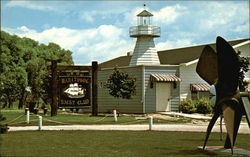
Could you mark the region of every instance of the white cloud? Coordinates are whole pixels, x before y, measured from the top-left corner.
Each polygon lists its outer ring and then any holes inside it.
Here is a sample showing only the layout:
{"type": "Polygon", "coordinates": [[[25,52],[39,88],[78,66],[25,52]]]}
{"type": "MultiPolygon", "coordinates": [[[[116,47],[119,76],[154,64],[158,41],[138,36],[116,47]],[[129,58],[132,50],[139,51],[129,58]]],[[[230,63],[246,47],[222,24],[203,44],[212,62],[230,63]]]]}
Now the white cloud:
{"type": "Polygon", "coordinates": [[[232,28],[232,31],[238,33],[242,33],[243,32],[247,34],[249,34],[249,30],[250,26],[249,21],[244,24],[240,25],[239,25],[234,28],[232,28]]]}
{"type": "MultiPolygon", "coordinates": [[[[176,21],[179,16],[185,13],[185,11],[187,8],[178,4],[171,6],[167,6],[157,11],[152,11],[148,8],[145,8],[154,15],[153,18],[153,25],[159,25],[164,24],[164,25],[172,23],[176,21]]],[[[144,10],[144,9],[140,7],[136,7],[136,8],[131,9],[131,11],[128,11],[124,13],[124,22],[125,24],[129,24],[130,26],[137,25],[137,16],[140,12],[144,10]]]]}
{"type": "Polygon", "coordinates": [[[193,45],[193,43],[191,39],[179,39],[177,40],[168,40],[164,42],[160,42],[156,44],[156,47],[158,51],[163,50],[177,48],[185,47],[193,45]]]}
{"type": "Polygon", "coordinates": [[[19,27],[16,29],[4,28],[4,30],[12,34],[15,34],[21,37],[26,37],[31,38],[42,43],[48,44],[49,42],[53,42],[59,44],[62,48],[71,50],[73,53],[73,59],[76,64],[89,64],[93,60],[97,60],[98,62],[102,62],[122,55],[126,55],[126,52],[131,51],[132,47],[132,42],[126,41],[123,37],[124,32],[123,30],[111,25],[102,25],[97,28],[77,30],[76,29],[62,28],[58,28],[54,27],[40,32],[30,29],[25,26],[19,27]]]}
{"type": "Polygon", "coordinates": [[[157,23],[160,24],[158,23],[169,24],[175,22],[180,15],[184,14],[184,12],[187,8],[178,4],[177,4],[173,6],[168,6],[163,8],[158,11],[154,11],[152,12],[154,16],[153,15],[154,19],[154,20],[157,25],[157,23]]]}
{"type": "Polygon", "coordinates": [[[142,11],[144,10],[140,7],[135,7],[137,8],[131,9],[131,10],[126,12],[122,15],[124,16],[124,21],[122,21],[122,25],[134,26],[137,25],[137,18],[136,14],[137,15],[142,11]]]}
{"type": "Polygon", "coordinates": [[[85,20],[86,22],[93,23],[95,18],[93,17],[96,16],[98,13],[95,11],[83,11],[85,12],[81,12],[80,11],[79,16],[81,20],[85,20]]]}
{"type": "MultiPolygon", "coordinates": [[[[72,29],[64,27],[53,27],[53,24],[44,25],[44,31],[38,33],[36,30],[32,30],[24,26],[15,29],[5,28],[6,31],[31,38],[43,43],[54,42],[66,49],[70,49],[73,53],[75,63],[80,63],[84,64],[89,63],[93,60],[97,60],[101,62],[121,55],[125,55],[127,51],[132,51],[134,47],[135,41],[131,39],[128,39],[128,28],[137,24],[137,20],[136,15],[143,10],[141,7],[125,7],[121,6],[116,8],[114,3],[110,8],[106,9],[105,7],[110,6],[106,4],[99,8],[89,9],[75,10],[73,17],[84,19],[91,24],[92,29],[72,29]],[[106,22],[111,25],[95,25],[99,22],[106,22]]],[[[149,10],[153,15],[153,25],[161,26],[162,33],[161,38],[157,39],[155,43],[158,50],[162,50],[190,46],[195,44],[202,44],[215,41],[216,36],[219,35],[231,40],[236,38],[249,37],[249,9],[246,5],[245,1],[236,2],[232,1],[217,2],[213,1],[192,1],[188,2],[179,2],[175,5],[162,5],[161,9],[149,10]]],[[[32,9],[43,10],[52,10],[56,8],[52,6],[48,7],[39,3],[39,5],[35,6],[36,2],[26,1],[12,1],[6,4],[10,6],[8,7],[20,6],[32,9]]],[[[74,25],[71,26],[76,28],[74,25]]]]}
{"type": "Polygon", "coordinates": [[[89,9],[92,7],[85,7],[81,9],[82,10],[78,12],[78,17],[82,20],[84,20],[89,23],[100,22],[97,20],[108,20],[110,21],[115,20],[119,20],[119,18],[117,18],[117,15],[122,14],[125,12],[131,11],[130,10],[131,4],[121,1],[101,1],[103,2],[99,2],[99,6],[98,4],[95,9],[89,9]]]}
{"type": "Polygon", "coordinates": [[[246,32],[246,29],[250,30],[249,29],[249,28],[250,27],[246,28],[246,23],[248,23],[248,27],[249,25],[249,7],[246,7],[246,1],[244,1],[236,3],[232,1],[227,1],[225,2],[212,2],[208,3],[203,7],[205,8],[198,13],[198,14],[203,16],[203,18],[200,18],[200,25],[198,25],[204,29],[201,30],[218,30],[223,32],[232,30],[232,28],[238,27],[244,28],[244,30],[241,30],[246,32]]]}
{"type": "Polygon", "coordinates": [[[6,4],[6,7],[22,7],[35,10],[46,11],[53,11],[57,10],[56,8],[50,5],[45,5],[36,1],[32,1],[34,2],[30,1],[23,0],[21,1],[12,0],[6,4]]]}
{"type": "Polygon", "coordinates": [[[181,9],[176,11],[177,17],[172,23],[162,25],[161,29],[162,31],[161,40],[158,46],[161,48],[168,48],[177,47],[173,45],[178,45],[181,47],[186,46],[194,45],[194,43],[199,44],[210,43],[215,42],[216,36],[221,36],[228,40],[234,40],[240,38],[245,38],[249,37],[249,8],[246,1],[237,1],[239,2],[231,1],[226,1],[222,2],[216,1],[209,2],[193,1],[195,2],[182,3],[178,6],[183,7],[183,13],[180,13],[181,9]],[[177,42],[179,41],[185,41],[186,39],[191,40],[190,45],[185,45],[190,43],[188,42],[184,43],[183,46],[177,42]],[[164,43],[166,44],[164,47],[164,43]]]}

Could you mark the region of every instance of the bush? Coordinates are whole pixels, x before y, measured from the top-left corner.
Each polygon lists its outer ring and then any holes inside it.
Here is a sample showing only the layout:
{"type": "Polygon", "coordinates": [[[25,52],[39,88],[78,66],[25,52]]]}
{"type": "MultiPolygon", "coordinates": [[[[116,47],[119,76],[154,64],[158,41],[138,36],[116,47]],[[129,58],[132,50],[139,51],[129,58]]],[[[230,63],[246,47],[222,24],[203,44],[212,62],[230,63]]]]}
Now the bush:
{"type": "Polygon", "coordinates": [[[199,113],[203,114],[207,114],[211,113],[213,109],[212,105],[208,99],[202,98],[200,99],[198,99],[195,104],[196,108],[196,112],[199,113]]]}
{"type": "Polygon", "coordinates": [[[9,129],[7,124],[1,124],[0,127],[0,134],[2,134],[7,133],[8,129],[9,129]]]}
{"type": "MultiPolygon", "coordinates": [[[[0,134],[6,133],[8,130],[9,129],[7,124],[0,124],[0,134]]],[[[7,119],[4,117],[3,116],[0,112],[0,121],[3,121],[7,119]]]]}
{"type": "Polygon", "coordinates": [[[186,113],[192,113],[196,112],[196,108],[195,105],[191,99],[185,99],[180,102],[180,107],[179,108],[181,112],[186,113]]]}

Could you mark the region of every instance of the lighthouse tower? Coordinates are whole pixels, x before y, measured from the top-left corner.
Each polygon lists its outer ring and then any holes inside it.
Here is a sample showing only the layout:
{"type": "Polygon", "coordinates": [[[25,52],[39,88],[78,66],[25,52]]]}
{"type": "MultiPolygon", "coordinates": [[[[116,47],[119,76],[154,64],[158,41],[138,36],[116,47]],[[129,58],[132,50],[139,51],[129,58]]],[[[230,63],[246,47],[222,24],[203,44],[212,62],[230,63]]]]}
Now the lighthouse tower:
{"type": "Polygon", "coordinates": [[[160,37],[160,27],[151,25],[152,19],[153,14],[152,14],[146,10],[143,10],[142,12],[137,15],[137,26],[130,27],[129,31],[130,37],[132,37],[137,38],[137,39],[133,54],[130,61],[130,66],[139,65],[160,65],[160,63],[156,48],[155,49],[154,38],[156,37],[160,37]]]}

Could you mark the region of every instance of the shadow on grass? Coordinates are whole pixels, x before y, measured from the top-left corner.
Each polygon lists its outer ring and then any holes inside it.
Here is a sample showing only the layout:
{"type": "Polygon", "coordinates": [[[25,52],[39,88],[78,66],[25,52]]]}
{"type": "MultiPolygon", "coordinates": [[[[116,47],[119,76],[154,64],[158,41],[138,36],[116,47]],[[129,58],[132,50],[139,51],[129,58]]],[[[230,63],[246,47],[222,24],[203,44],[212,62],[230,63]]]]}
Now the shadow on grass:
{"type": "Polygon", "coordinates": [[[0,154],[0,157],[45,157],[43,156],[1,156],[0,154]]]}
{"type": "MultiPolygon", "coordinates": [[[[198,149],[194,150],[179,150],[178,152],[174,152],[164,153],[164,155],[169,156],[179,156],[177,155],[182,156],[184,153],[187,156],[195,156],[197,157],[206,155],[210,157],[218,157],[218,154],[214,152],[204,150],[198,149]]],[[[166,147],[154,147],[154,149],[159,150],[167,150],[170,148],[166,147]]]]}
{"type": "Polygon", "coordinates": [[[164,153],[164,155],[169,156],[183,156],[184,153],[185,155],[185,156],[200,157],[208,156],[209,157],[219,157],[219,155],[217,153],[211,152],[205,150],[201,150],[197,149],[198,150],[181,150],[177,152],[174,152],[164,153]]]}

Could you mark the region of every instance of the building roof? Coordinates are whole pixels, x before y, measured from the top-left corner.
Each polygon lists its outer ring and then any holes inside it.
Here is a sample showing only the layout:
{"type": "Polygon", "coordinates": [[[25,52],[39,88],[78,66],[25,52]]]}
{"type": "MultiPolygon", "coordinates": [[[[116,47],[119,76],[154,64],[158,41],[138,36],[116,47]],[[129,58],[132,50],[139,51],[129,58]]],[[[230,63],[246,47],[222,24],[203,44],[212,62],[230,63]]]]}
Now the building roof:
{"type": "Polygon", "coordinates": [[[153,14],[152,14],[146,10],[143,10],[142,12],[137,15],[138,16],[153,16],[153,14]]]}
{"type": "MultiPolygon", "coordinates": [[[[199,58],[203,49],[206,45],[210,45],[215,51],[216,49],[216,44],[214,43],[210,44],[208,44],[196,46],[181,48],[169,50],[162,51],[158,51],[158,53],[160,60],[161,64],[165,64],[176,65],[183,63],[186,63],[194,60],[199,58]]],[[[229,44],[232,46],[236,45],[242,42],[249,40],[250,39],[240,39],[242,40],[237,40],[229,41],[229,44]]]]}
{"type": "Polygon", "coordinates": [[[128,56],[128,55],[126,56],[121,56],[117,58],[115,58],[111,60],[109,60],[100,64],[99,67],[104,68],[111,68],[118,67],[129,66],[130,61],[132,56],[128,56]]]}
{"type": "MultiPolygon", "coordinates": [[[[214,43],[210,43],[212,44],[207,44],[195,46],[180,48],[168,50],[160,51],[156,52],[158,53],[161,65],[178,65],[183,63],[187,63],[191,61],[195,60],[199,58],[201,53],[203,49],[206,45],[210,45],[213,49],[216,49],[216,44],[214,43]]],[[[116,67],[129,66],[131,56],[127,55],[128,56],[123,56],[104,62],[100,64],[100,67],[103,68],[111,68],[116,67]]],[[[237,40],[229,41],[229,44],[232,46],[239,44],[248,40],[250,39],[248,38],[246,39],[241,39],[237,40]]]]}
{"type": "Polygon", "coordinates": [[[210,85],[205,83],[203,84],[190,84],[190,87],[191,91],[205,91],[203,92],[207,91],[205,92],[209,91],[210,87],[210,85]]]}

